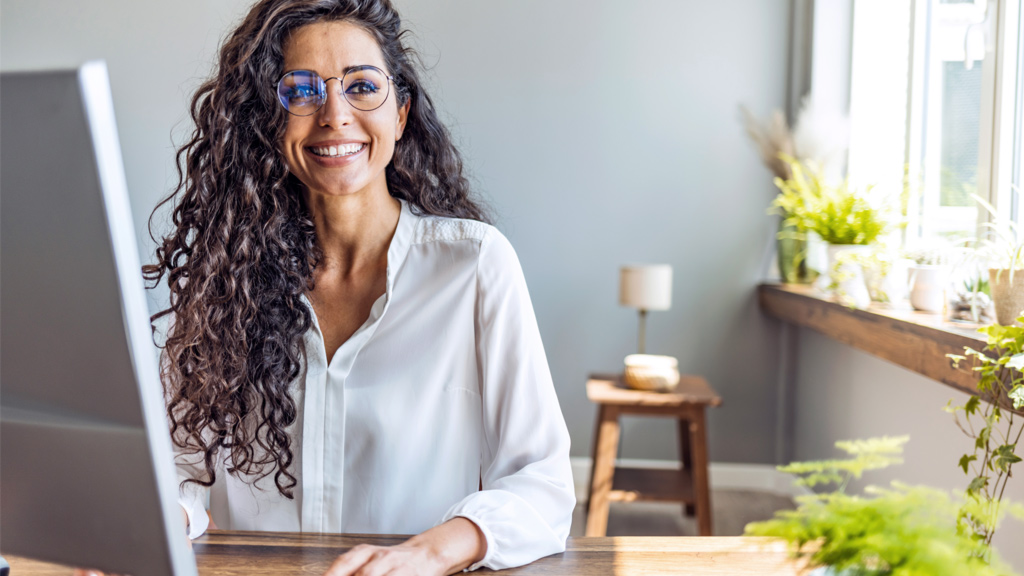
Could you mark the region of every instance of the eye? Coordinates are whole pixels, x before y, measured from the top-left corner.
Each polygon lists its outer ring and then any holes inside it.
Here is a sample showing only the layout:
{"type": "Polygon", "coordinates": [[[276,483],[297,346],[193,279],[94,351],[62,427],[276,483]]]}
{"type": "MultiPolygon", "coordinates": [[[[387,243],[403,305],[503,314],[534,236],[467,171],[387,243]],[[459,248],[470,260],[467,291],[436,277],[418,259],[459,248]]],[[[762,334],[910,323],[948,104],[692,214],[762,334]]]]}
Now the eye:
{"type": "Polygon", "coordinates": [[[288,88],[284,95],[290,101],[306,101],[316,99],[319,95],[318,90],[311,84],[297,84],[288,88]]]}
{"type": "Polygon", "coordinates": [[[361,96],[376,94],[380,89],[375,83],[367,79],[357,79],[350,84],[346,90],[346,94],[361,96]]]}

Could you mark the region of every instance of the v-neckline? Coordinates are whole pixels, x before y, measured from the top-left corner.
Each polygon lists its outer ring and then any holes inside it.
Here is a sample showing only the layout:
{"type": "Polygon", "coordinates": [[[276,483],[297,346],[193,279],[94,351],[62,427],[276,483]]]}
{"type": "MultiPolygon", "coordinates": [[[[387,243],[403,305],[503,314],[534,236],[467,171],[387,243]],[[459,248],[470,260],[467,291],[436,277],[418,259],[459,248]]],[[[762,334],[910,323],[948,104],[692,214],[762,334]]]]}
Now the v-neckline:
{"type": "Polygon", "coordinates": [[[341,370],[346,373],[350,371],[351,365],[362,346],[368,340],[377,324],[384,315],[390,300],[395,274],[404,261],[411,243],[417,220],[412,213],[406,200],[399,199],[401,206],[398,223],[388,247],[387,256],[385,292],[374,301],[367,319],[333,352],[329,361],[327,357],[326,342],[315,310],[309,297],[304,293],[300,296],[310,311],[317,336],[318,361],[328,370],[333,371],[341,370]],[[340,365],[339,357],[349,358],[344,367],[340,365]],[[347,353],[352,346],[356,348],[351,354],[347,353]]]}
{"type": "Polygon", "coordinates": [[[339,352],[352,342],[381,318],[388,299],[388,291],[380,295],[371,306],[370,312],[366,320],[331,353],[329,358],[325,339],[315,308],[306,294],[301,295],[310,311],[314,327],[318,336],[317,340],[319,356],[324,365],[330,370],[339,352]]]}

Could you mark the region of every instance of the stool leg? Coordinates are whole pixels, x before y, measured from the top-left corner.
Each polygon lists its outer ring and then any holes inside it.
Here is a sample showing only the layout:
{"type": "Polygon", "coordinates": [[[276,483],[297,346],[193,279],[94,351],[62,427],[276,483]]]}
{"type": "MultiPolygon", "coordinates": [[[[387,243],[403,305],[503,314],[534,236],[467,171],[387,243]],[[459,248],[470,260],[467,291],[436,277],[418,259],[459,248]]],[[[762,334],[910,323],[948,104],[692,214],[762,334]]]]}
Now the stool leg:
{"type": "Polygon", "coordinates": [[[693,476],[698,528],[700,536],[712,536],[711,505],[708,472],[708,462],[706,432],[705,411],[703,406],[697,406],[692,410],[690,424],[691,447],[693,455],[693,476]]]}
{"type": "MultiPolygon", "coordinates": [[[[681,466],[683,470],[689,470],[692,478],[693,472],[693,468],[691,444],[691,440],[689,430],[689,420],[682,418],[677,420],[681,466]]],[[[684,517],[693,517],[695,514],[695,504],[683,504],[683,513],[684,517]]]]}
{"type": "Polygon", "coordinates": [[[609,507],[609,495],[611,491],[620,432],[618,408],[601,405],[599,409],[597,428],[594,441],[592,470],[586,529],[585,533],[587,537],[606,535],[609,507]]]}

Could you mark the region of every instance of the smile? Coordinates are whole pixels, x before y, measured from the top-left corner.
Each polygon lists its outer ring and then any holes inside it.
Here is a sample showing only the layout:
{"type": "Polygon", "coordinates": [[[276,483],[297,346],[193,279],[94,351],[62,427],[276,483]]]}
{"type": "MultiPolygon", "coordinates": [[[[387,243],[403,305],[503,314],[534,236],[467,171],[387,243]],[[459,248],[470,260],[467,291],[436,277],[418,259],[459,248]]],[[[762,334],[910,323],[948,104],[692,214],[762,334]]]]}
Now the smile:
{"type": "Polygon", "coordinates": [[[314,154],[321,157],[331,157],[333,158],[349,156],[357,153],[361,151],[366,147],[366,143],[354,143],[337,146],[311,147],[307,148],[314,154]]]}

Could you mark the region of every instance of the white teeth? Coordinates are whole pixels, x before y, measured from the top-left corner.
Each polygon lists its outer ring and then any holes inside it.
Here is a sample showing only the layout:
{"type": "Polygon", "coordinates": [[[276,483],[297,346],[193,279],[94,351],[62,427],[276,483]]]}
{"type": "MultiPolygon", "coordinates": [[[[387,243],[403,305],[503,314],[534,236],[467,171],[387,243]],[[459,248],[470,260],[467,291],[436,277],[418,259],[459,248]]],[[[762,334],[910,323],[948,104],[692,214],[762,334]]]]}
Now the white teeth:
{"type": "Polygon", "coordinates": [[[309,149],[318,156],[331,157],[337,157],[351,155],[360,151],[365,147],[366,144],[356,143],[337,146],[321,147],[314,147],[309,149]]]}

